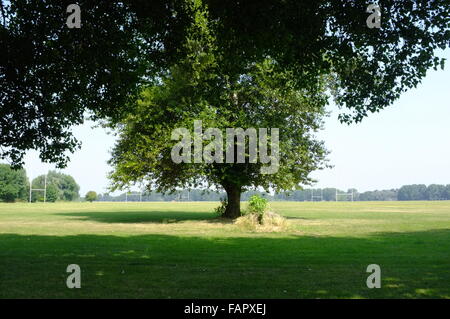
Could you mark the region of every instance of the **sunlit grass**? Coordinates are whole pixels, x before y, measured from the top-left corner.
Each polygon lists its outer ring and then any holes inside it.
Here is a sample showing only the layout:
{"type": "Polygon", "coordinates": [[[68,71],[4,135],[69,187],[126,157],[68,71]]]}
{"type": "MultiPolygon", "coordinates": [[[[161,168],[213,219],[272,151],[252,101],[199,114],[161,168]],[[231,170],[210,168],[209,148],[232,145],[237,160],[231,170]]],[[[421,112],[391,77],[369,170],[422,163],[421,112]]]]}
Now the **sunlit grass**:
{"type": "Polygon", "coordinates": [[[0,204],[0,297],[35,297],[160,298],[450,298],[450,202],[336,202],[326,203],[270,202],[272,210],[286,217],[291,225],[285,232],[258,232],[246,231],[231,222],[216,218],[212,210],[219,203],[205,202],[198,203],[160,202],[154,203],[108,203],[0,204]],[[366,285],[366,266],[372,263],[380,264],[382,271],[382,289],[368,289],[366,285]],[[82,270],[82,289],[68,289],[65,284],[67,264],[79,264],[82,270]]]}

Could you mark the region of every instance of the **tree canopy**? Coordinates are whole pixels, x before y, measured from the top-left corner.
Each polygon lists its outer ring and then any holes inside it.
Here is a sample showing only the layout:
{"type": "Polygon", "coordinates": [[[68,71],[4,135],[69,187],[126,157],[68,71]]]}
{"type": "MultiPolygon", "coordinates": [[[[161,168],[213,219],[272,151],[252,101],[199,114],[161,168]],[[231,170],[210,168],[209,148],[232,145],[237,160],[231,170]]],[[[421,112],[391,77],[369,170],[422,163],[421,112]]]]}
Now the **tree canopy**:
{"type": "MultiPolygon", "coordinates": [[[[250,7],[258,13],[261,22],[241,30],[246,24],[243,14],[248,13],[252,22],[252,11],[238,5],[242,11],[231,21],[215,15],[220,8],[215,2],[188,1],[185,9],[193,19],[179,50],[184,56],[169,67],[167,71],[151,84],[144,87],[133,113],[120,122],[119,140],[113,152],[112,164],[115,170],[111,175],[115,187],[124,187],[133,182],[144,182],[150,187],[155,185],[159,191],[172,191],[179,187],[195,187],[202,183],[224,188],[227,193],[228,202],[224,217],[236,217],[240,215],[239,203],[241,192],[251,187],[261,186],[267,189],[288,190],[310,182],[309,172],[324,166],[326,151],[321,142],[316,140],[313,133],[318,130],[329,97],[326,93],[329,88],[338,104],[352,110],[353,114],[341,114],[341,120],[345,122],[359,121],[370,111],[377,111],[394,101],[405,88],[414,87],[429,67],[438,65],[439,59],[425,58],[425,49],[421,48],[422,59],[414,58],[416,46],[409,47],[409,41],[416,42],[389,25],[385,29],[373,31],[365,26],[364,5],[340,5],[347,10],[343,15],[336,15],[330,20],[326,19],[335,5],[292,3],[273,5],[266,3],[261,8],[273,8],[267,15],[258,8],[250,7]],[[273,174],[261,174],[261,164],[251,162],[249,153],[245,153],[245,161],[236,163],[198,162],[174,162],[171,152],[175,143],[170,141],[176,128],[188,128],[187,140],[195,129],[196,120],[211,128],[281,128],[279,169],[273,174]],[[290,27],[295,26],[302,30],[301,21],[311,23],[303,27],[307,34],[299,34],[290,27]],[[402,52],[411,59],[402,59],[402,69],[397,55],[402,52]],[[291,22],[292,12],[298,24],[291,22]],[[242,32],[231,35],[230,30],[242,32]],[[405,73],[404,63],[410,69],[405,73]],[[245,42],[240,41],[241,34],[245,42]]],[[[434,36],[430,43],[447,43],[444,35],[424,29],[422,36],[434,36]]],[[[237,142],[233,140],[231,147],[237,150],[237,142]]],[[[390,19],[400,18],[388,14],[390,19]]]]}
{"type": "MultiPolygon", "coordinates": [[[[291,189],[310,180],[309,173],[322,166],[326,152],[321,142],[316,141],[312,133],[320,128],[326,99],[321,88],[312,92],[305,89],[301,90],[292,82],[292,71],[282,71],[274,60],[269,58],[247,66],[237,78],[224,67],[228,62],[217,51],[216,38],[211,30],[206,7],[193,4],[192,9],[195,18],[184,44],[187,57],[172,66],[165,76],[157,83],[144,89],[135,111],[122,122],[118,143],[114,149],[111,163],[115,170],[111,176],[116,187],[126,187],[128,183],[137,181],[156,186],[159,191],[172,191],[179,187],[194,187],[202,185],[220,187],[226,190],[229,199],[225,217],[237,217],[240,213],[239,205],[241,192],[247,188],[261,186],[267,189],[291,189]],[[194,146],[193,162],[189,157],[181,163],[174,161],[172,150],[176,147],[173,134],[180,129],[185,129],[183,140],[190,137],[192,133],[200,145],[199,150],[194,146]],[[270,145],[271,161],[269,167],[261,162],[262,147],[270,147],[260,145],[258,150],[251,145],[252,141],[256,144],[257,132],[255,128],[269,128],[271,133],[266,138],[270,145]],[[238,141],[233,135],[231,140],[222,136],[222,131],[239,129],[243,131],[242,160],[238,160],[238,141]],[[225,161],[223,153],[225,149],[234,153],[225,161]],[[252,151],[260,157],[260,161],[249,159],[252,151]],[[200,124],[206,128],[199,127],[199,131],[194,127],[200,124]],[[281,134],[275,133],[281,127],[281,134]],[[245,150],[248,138],[249,148],[245,150]],[[249,132],[253,129],[254,136],[249,132]]],[[[191,155],[191,142],[187,142],[187,152],[191,155]]]]}
{"type": "Polygon", "coordinates": [[[92,202],[96,200],[97,200],[98,196],[96,192],[94,191],[90,191],[86,193],[85,198],[86,201],[92,202]]]}
{"type": "Polygon", "coordinates": [[[0,55],[0,158],[9,158],[15,166],[22,164],[24,152],[29,149],[38,149],[44,161],[56,162],[61,168],[68,160],[67,151],[73,151],[80,145],[71,133],[70,126],[82,123],[86,114],[120,121],[138,95],[142,84],[149,84],[164,75],[171,66],[187,55],[184,44],[195,18],[192,4],[202,5],[207,11],[208,26],[215,39],[216,55],[221,57],[220,71],[233,83],[252,66],[270,58],[280,73],[290,71],[292,87],[314,94],[322,89],[324,75],[334,76],[331,88],[338,105],[344,109],[340,119],[345,122],[360,121],[371,112],[376,112],[391,104],[406,90],[416,86],[430,68],[444,65],[444,61],[436,56],[436,50],[448,47],[450,40],[449,20],[450,6],[447,0],[379,0],[383,23],[380,29],[367,27],[366,3],[362,1],[332,0],[304,1],[296,0],[274,1],[170,0],[134,0],[116,1],[82,0],[78,1],[82,11],[82,25],[80,29],[65,28],[67,0],[0,0],[0,55]]]}
{"type": "Polygon", "coordinates": [[[11,169],[10,165],[4,164],[0,164],[0,201],[9,202],[13,202],[17,200],[27,200],[28,189],[26,173],[24,169],[16,170],[11,169]]]}

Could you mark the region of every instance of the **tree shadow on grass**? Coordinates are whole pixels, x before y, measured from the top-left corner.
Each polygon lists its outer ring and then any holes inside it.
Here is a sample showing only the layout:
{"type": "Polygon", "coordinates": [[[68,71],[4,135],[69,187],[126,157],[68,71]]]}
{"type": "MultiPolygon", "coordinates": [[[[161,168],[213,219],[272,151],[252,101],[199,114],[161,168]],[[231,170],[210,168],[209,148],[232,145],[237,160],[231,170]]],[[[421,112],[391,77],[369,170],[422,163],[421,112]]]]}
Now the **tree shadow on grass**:
{"type": "Polygon", "coordinates": [[[350,237],[323,237],[301,236],[277,237],[187,237],[151,234],[136,236],[86,235],[66,236],[47,236],[8,234],[0,234],[0,298],[223,298],[450,298],[450,229],[418,232],[396,233],[381,233],[362,238],[350,237]],[[79,264],[82,272],[82,289],[67,289],[66,284],[66,269],[69,264],[79,264]],[[366,269],[369,264],[379,264],[382,272],[382,289],[368,289],[366,285],[367,276],[366,269]]]}
{"type": "Polygon", "coordinates": [[[311,218],[302,217],[292,216],[284,216],[283,214],[283,217],[287,219],[298,220],[311,220],[311,218]]]}
{"type": "Polygon", "coordinates": [[[58,213],[58,215],[73,217],[83,220],[88,220],[105,223],[175,223],[187,221],[204,221],[212,223],[221,223],[226,224],[232,222],[227,219],[217,217],[214,213],[177,211],[151,211],[106,211],[102,212],[96,211],[79,212],[69,213],[58,213]]]}

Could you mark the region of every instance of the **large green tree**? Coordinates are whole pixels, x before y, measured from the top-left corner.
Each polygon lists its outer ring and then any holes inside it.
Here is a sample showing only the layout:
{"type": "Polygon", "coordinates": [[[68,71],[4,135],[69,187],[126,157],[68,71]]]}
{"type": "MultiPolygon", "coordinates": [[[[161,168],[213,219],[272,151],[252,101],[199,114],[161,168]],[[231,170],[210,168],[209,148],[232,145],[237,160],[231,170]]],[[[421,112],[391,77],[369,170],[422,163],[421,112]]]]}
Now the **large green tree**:
{"type": "Polygon", "coordinates": [[[0,201],[9,202],[13,202],[17,200],[27,200],[27,193],[28,189],[26,173],[24,169],[16,170],[11,169],[10,165],[6,164],[0,164],[0,201]]]}
{"type": "MultiPolygon", "coordinates": [[[[66,9],[71,0],[0,0],[0,147],[0,157],[9,158],[14,165],[20,165],[27,149],[39,149],[43,160],[56,162],[63,167],[67,161],[66,150],[73,151],[80,145],[69,130],[72,125],[83,123],[86,110],[96,117],[120,120],[135,98],[141,84],[157,79],[173,64],[186,56],[183,44],[195,17],[190,6],[191,0],[129,0],[119,1],[85,0],[76,1],[82,8],[82,28],[69,30],[65,25],[66,9]]],[[[417,85],[429,69],[444,64],[435,52],[449,46],[450,36],[449,24],[450,8],[448,0],[379,0],[382,16],[381,28],[368,29],[367,24],[367,1],[329,0],[274,0],[242,1],[205,0],[210,27],[215,36],[218,55],[222,57],[221,72],[228,75],[233,84],[248,66],[270,57],[281,71],[292,71],[292,83],[299,89],[314,93],[321,88],[323,75],[331,74],[335,76],[334,89],[337,104],[350,112],[343,112],[341,119],[346,122],[359,121],[370,112],[375,112],[391,104],[404,91],[417,85]]]]}
{"type": "MultiPolygon", "coordinates": [[[[317,65],[311,61],[293,62],[288,63],[274,51],[258,55],[256,50],[252,59],[244,57],[240,59],[222,42],[223,33],[218,33],[217,20],[211,18],[211,9],[200,1],[189,1],[187,7],[194,17],[181,49],[185,57],[170,67],[166,74],[156,79],[154,83],[145,87],[132,114],[123,119],[119,126],[119,140],[113,152],[111,163],[115,167],[111,177],[115,188],[125,188],[131,183],[142,182],[163,192],[172,191],[179,187],[213,186],[222,188],[227,192],[228,202],[224,216],[234,218],[240,215],[240,196],[242,191],[252,187],[262,186],[267,189],[286,190],[311,182],[309,173],[316,169],[323,167],[326,153],[321,142],[314,139],[314,132],[319,129],[328,97],[325,93],[328,85],[337,101],[353,108],[354,114],[342,114],[341,119],[348,122],[361,120],[368,110],[379,110],[388,99],[392,101],[408,85],[406,78],[403,86],[392,83],[386,78],[387,70],[386,52],[378,56],[381,61],[372,61],[377,55],[375,48],[360,49],[347,55],[348,60],[340,60],[330,48],[320,47],[316,53],[317,65]],[[204,128],[218,128],[223,131],[227,128],[280,128],[280,159],[278,169],[272,175],[261,172],[261,163],[251,163],[249,151],[242,163],[227,163],[190,162],[179,163],[174,161],[171,152],[178,141],[171,141],[174,129],[183,128],[190,130],[189,134],[177,134],[190,137],[197,121],[202,121],[204,128]],[[348,85],[355,86],[349,91],[343,89],[348,85]],[[373,69],[374,62],[379,68],[373,69]],[[359,69],[362,74],[354,74],[359,69]]],[[[209,136],[201,142],[206,148],[213,136],[209,136]]],[[[234,139],[230,148],[238,150],[238,141],[234,139]]],[[[356,37],[361,42],[357,45],[362,47],[364,39],[356,37]]],[[[193,149],[195,159],[196,145],[193,149]]],[[[219,143],[225,145],[228,141],[219,143]]]]}
{"type": "MultiPolygon", "coordinates": [[[[321,142],[315,140],[313,133],[320,128],[326,100],[324,88],[312,91],[299,89],[292,80],[292,72],[279,70],[277,62],[270,58],[248,65],[237,78],[222,65],[227,63],[218,50],[206,7],[198,1],[190,6],[195,18],[184,44],[184,49],[188,56],[171,67],[168,73],[155,84],[144,89],[135,111],[126,118],[120,127],[120,138],[113,152],[112,164],[115,170],[111,176],[116,187],[126,188],[130,182],[142,182],[163,192],[172,191],[179,187],[213,186],[223,188],[227,192],[228,202],[224,216],[231,218],[240,216],[240,198],[242,192],[250,187],[259,187],[280,189],[293,189],[301,183],[310,183],[309,173],[323,165],[326,152],[321,142]],[[270,165],[261,163],[261,144],[257,150],[236,138],[230,140],[225,136],[227,128],[256,129],[264,128],[271,129],[268,133],[269,153],[273,156],[270,165]],[[174,161],[172,151],[179,141],[177,136],[173,141],[173,135],[179,127],[186,130],[183,138],[197,137],[202,150],[194,146],[192,156],[181,163],[174,161]],[[225,158],[225,148],[231,148],[234,153],[229,164],[225,158]],[[274,128],[281,129],[278,146],[276,145],[274,128]],[[244,147],[243,158],[239,164],[238,156],[239,146],[244,147]],[[251,161],[250,155],[253,150],[257,156],[256,163],[251,161]],[[200,120],[203,128],[200,133],[194,129],[195,124],[199,127],[200,120]],[[216,135],[209,128],[218,129],[223,136],[216,135]],[[199,154],[199,160],[194,159],[199,154]],[[275,153],[279,151],[279,158],[275,153]]],[[[186,151],[191,153],[191,141],[186,151]]],[[[252,137],[247,136],[249,144],[252,137]]]]}

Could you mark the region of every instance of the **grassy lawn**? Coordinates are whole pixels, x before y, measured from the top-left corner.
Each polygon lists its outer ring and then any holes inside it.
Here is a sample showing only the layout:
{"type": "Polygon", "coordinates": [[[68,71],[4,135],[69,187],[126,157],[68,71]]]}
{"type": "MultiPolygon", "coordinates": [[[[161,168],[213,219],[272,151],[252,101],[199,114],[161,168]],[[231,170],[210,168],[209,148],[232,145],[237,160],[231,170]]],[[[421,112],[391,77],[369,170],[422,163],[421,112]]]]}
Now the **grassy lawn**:
{"type": "Polygon", "coordinates": [[[281,233],[244,232],[234,224],[214,218],[212,211],[218,203],[165,203],[98,203],[0,204],[0,298],[92,298],[353,298],[450,298],[450,202],[399,202],[311,203],[277,202],[271,203],[272,209],[288,218],[292,225],[289,231],[281,233]],[[79,264],[82,272],[82,289],[68,289],[65,285],[67,264],[79,264]],[[382,273],[382,289],[368,289],[366,285],[366,266],[373,263],[380,265],[382,273]]]}

